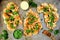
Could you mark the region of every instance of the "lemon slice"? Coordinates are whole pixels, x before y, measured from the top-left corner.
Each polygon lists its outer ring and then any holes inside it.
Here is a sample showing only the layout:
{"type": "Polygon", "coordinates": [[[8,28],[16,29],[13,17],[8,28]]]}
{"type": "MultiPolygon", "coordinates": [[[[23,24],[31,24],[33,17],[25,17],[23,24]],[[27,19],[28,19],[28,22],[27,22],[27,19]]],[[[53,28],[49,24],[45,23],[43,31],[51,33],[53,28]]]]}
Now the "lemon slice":
{"type": "Polygon", "coordinates": [[[20,5],[21,9],[26,10],[30,7],[29,6],[28,2],[24,1],[22,1],[20,5]]]}

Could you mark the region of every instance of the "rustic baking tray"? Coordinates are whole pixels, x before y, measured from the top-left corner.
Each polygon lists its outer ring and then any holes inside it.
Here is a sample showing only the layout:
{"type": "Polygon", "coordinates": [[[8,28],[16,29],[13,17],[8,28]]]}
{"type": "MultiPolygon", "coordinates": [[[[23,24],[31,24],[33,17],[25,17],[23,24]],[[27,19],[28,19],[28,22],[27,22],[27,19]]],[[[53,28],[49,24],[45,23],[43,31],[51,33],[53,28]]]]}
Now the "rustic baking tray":
{"type": "MultiPolygon", "coordinates": [[[[40,14],[41,21],[43,28],[44,29],[40,31],[39,34],[31,36],[32,37],[26,37],[24,36],[20,39],[15,39],[13,36],[13,32],[11,32],[7,30],[6,25],[4,24],[2,16],[3,13],[2,12],[5,7],[6,7],[7,3],[12,2],[14,2],[20,7],[20,4],[22,0],[2,0],[0,3],[0,33],[1,33],[3,29],[4,31],[4,29],[8,31],[8,33],[9,33],[9,37],[8,40],[53,40],[51,39],[45,35],[43,34],[42,33],[43,30],[47,30],[49,28],[47,28],[43,18],[43,14],[40,14]]],[[[44,2],[53,4],[57,7],[59,16],[60,14],[60,0],[35,0],[33,1],[39,5],[42,3],[44,3],[44,2]]],[[[26,18],[25,17],[25,15],[28,10],[24,11],[20,8],[19,7],[19,14],[20,14],[22,19],[26,18]]],[[[60,30],[60,18],[59,21],[58,20],[57,25],[55,29],[53,30],[58,29],[60,30]]],[[[55,36],[56,40],[60,40],[60,32],[59,34],[55,36]]],[[[22,29],[23,31],[23,25],[19,25],[17,29],[22,29]]],[[[37,12],[36,9],[37,8],[32,8],[33,11],[37,12]]],[[[52,34],[53,34],[53,33],[52,32],[52,34]]]]}

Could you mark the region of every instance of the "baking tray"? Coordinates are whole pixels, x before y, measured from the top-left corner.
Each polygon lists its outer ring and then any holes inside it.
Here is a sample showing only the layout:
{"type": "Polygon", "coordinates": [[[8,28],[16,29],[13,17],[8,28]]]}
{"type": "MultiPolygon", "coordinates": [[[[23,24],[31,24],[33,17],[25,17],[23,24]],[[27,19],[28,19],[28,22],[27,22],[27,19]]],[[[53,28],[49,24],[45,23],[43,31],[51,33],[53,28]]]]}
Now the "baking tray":
{"type": "MultiPolygon", "coordinates": [[[[15,39],[13,36],[13,32],[11,32],[7,30],[6,25],[4,24],[2,16],[3,13],[2,12],[5,7],[6,7],[7,3],[12,2],[14,2],[20,7],[21,0],[4,0],[0,2],[0,33],[1,33],[3,29],[4,31],[4,29],[8,31],[8,33],[9,33],[9,37],[8,40],[51,40],[51,39],[43,34],[42,33],[43,30],[47,30],[48,28],[47,29],[46,25],[44,21],[43,14],[40,14],[40,17],[43,28],[44,29],[40,31],[39,34],[31,36],[32,37],[26,37],[24,36],[20,39],[15,39]]],[[[54,4],[57,8],[58,9],[58,13],[60,16],[60,0],[35,0],[33,1],[39,5],[42,3],[46,3],[44,2],[54,4]]],[[[22,19],[26,18],[25,17],[25,15],[28,10],[24,11],[20,8],[19,9],[19,14],[20,14],[22,19]]],[[[55,29],[53,30],[58,29],[60,30],[60,18],[59,21],[58,20],[57,25],[55,29]]],[[[60,40],[60,32],[59,34],[55,36],[56,40],[60,40]]],[[[17,29],[22,29],[23,31],[23,25],[19,25],[17,29]]],[[[32,8],[33,11],[37,12],[36,9],[37,8],[32,8]]],[[[53,33],[52,32],[52,34],[53,34],[53,33]]]]}

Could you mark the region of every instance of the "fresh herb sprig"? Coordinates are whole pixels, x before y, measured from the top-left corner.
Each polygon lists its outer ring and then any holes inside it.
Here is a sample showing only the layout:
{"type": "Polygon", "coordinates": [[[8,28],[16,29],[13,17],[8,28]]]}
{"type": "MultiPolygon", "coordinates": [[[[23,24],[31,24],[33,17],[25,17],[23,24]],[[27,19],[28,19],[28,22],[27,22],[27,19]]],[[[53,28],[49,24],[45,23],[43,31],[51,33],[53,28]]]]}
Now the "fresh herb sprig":
{"type": "Polygon", "coordinates": [[[2,39],[7,40],[8,38],[8,33],[5,29],[4,31],[3,29],[2,34],[0,34],[0,39],[2,39]]]}
{"type": "Polygon", "coordinates": [[[55,34],[53,35],[58,35],[60,32],[58,29],[54,30],[50,29],[47,31],[52,32],[55,34]]]}
{"type": "Polygon", "coordinates": [[[33,0],[28,0],[29,6],[32,7],[37,7],[37,5],[34,1],[33,3],[33,0]]]}

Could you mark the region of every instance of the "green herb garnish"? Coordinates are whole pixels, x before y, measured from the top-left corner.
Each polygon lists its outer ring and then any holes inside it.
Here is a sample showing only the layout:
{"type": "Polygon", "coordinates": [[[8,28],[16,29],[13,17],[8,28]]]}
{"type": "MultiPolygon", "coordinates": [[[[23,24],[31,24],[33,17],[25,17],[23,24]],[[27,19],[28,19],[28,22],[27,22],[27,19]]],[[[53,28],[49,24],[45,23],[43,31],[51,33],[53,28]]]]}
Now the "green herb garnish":
{"type": "Polygon", "coordinates": [[[38,30],[39,28],[38,27],[38,23],[35,24],[35,29],[38,30]]]}
{"type": "Polygon", "coordinates": [[[29,17],[30,18],[34,20],[37,19],[34,15],[30,14],[29,17]]]}
{"type": "Polygon", "coordinates": [[[12,24],[14,23],[12,23],[10,24],[11,28],[15,28],[16,27],[12,24]]]}
{"type": "Polygon", "coordinates": [[[48,7],[44,7],[43,10],[44,12],[48,12],[49,10],[49,8],[48,7]]]}
{"type": "Polygon", "coordinates": [[[37,5],[34,1],[33,3],[33,0],[29,0],[29,6],[33,7],[37,7],[37,5]]]}
{"type": "Polygon", "coordinates": [[[51,27],[53,26],[54,18],[54,16],[52,12],[49,13],[50,22],[48,22],[51,27]]]}
{"type": "Polygon", "coordinates": [[[53,26],[53,22],[48,22],[51,27],[53,26]]]}
{"type": "Polygon", "coordinates": [[[54,16],[53,15],[51,16],[50,17],[51,22],[54,22],[54,16]]]}
{"type": "Polygon", "coordinates": [[[30,24],[34,23],[35,19],[36,20],[38,19],[34,16],[30,14],[29,17],[31,20],[30,19],[28,23],[30,24]]]}
{"type": "Polygon", "coordinates": [[[30,33],[32,31],[28,29],[27,28],[26,33],[30,33]]]}
{"type": "Polygon", "coordinates": [[[9,13],[10,11],[11,10],[6,10],[6,13],[9,13]]]}
{"type": "Polygon", "coordinates": [[[34,31],[32,28],[31,30],[32,34],[34,31]]]}
{"type": "Polygon", "coordinates": [[[14,9],[15,8],[13,4],[10,6],[10,9],[14,9]]]}
{"type": "Polygon", "coordinates": [[[5,30],[1,31],[4,33],[2,34],[4,38],[4,39],[8,39],[8,32],[5,30]]]}
{"type": "Polygon", "coordinates": [[[4,31],[3,29],[2,34],[0,34],[0,39],[7,40],[8,38],[8,33],[5,29],[4,31]]]}
{"type": "Polygon", "coordinates": [[[14,17],[12,16],[10,16],[10,20],[13,21],[14,21],[14,17]]]}
{"type": "Polygon", "coordinates": [[[50,12],[49,15],[49,17],[52,23],[54,20],[54,16],[52,12],[50,12]]]}
{"type": "Polygon", "coordinates": [[[55,30],[54,33],[56,36],[59,32],[59,30],[55,30]]]}
{"type": "Polygon", "coordinates": [[[51,32],[54,30],[50,29],[47,31],[51,32]]]}
{"type": "Polygon", "coordinates": [[[18,29],[14,31],[13,35],[15,39],[18,39],[22,37],[23,33],[21,30],[18,29]]]}
{"type": "Polygon", "coordinates": [[[19,12],[15,11],[14,10],[13,15],[18,15],[18,13],[19,12]]]}
{"type": "Polygon", "coordinates": [[[50,9],[51,11],[55,11],[54,10],[51,6],[50,9]]]}
{"type": "Polygon", "coordinates": [[[19,21],[20,20],[16,21],[16,25],[18,26],[19,22],[19,21]]]}
{"type": "Polygon", "coordinates": [[[34,23],[34,20],[31,20],[27,23],[32,24],[34,23]]]}

